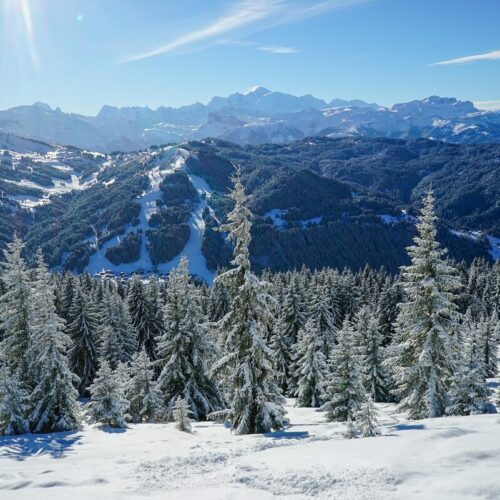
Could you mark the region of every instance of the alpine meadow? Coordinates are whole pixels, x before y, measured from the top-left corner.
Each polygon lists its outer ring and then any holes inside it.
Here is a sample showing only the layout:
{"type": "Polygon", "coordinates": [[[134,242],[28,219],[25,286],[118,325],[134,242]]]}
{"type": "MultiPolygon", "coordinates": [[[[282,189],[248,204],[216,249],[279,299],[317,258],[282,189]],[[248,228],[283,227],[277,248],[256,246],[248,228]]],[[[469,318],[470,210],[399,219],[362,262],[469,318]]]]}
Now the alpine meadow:
{"type": "Polygon", "coordinates": [[[184,0],[137,2],[133,0],[4,0],[0,9],[0,460],[0,499],[239,499],[442,500],[500,499],[500,39],[500,7],[495,0],[422,0],[184,0]]]}

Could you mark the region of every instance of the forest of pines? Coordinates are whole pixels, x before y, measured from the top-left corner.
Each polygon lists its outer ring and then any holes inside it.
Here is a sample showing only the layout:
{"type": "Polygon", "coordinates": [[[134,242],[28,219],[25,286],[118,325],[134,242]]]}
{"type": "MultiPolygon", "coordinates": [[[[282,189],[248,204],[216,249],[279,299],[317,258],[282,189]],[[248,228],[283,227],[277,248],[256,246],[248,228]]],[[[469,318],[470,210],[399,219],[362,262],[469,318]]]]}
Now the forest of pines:
{"type": "Polygon", "coordinates": [[[7,248],[0,283],[0,433],[5,435],[75,430],[86,420],[101,426],[124,427],[129,423],[176,421],[178,429],[189,432],[191,419],[227,421],[236,434],[262,433],[282,429],[288,425],[284,404],[288,396],[299,406],[319,408],[326,420],[348,422],[348,437],[378,435],[377,413],[374,402],[397,402],[411,419],[483,413],[489,410],[486,378],[497,375],[497,352],[500,336],[500,265],[477,260],[470,266],[451,261],[436,240],[436,218],[432,191],[423,200],[414,243],[407,251],[412,262],[397,275],[367,267],[356,274],[347,269],[298,270],[293,272],[253,274],[250,264],[249,248],[252,215],[238,173],[230,196],[234,207],[221,229],[234,247],[231,268],[220,273],[211,287],[190,278],[185,257],[166,279],[153,276],[146,280],[134,275],[130,280],[50,273],[40,251],[36,269],[29,269],[22,258],[23,243],[17,237],[7,248]]]}

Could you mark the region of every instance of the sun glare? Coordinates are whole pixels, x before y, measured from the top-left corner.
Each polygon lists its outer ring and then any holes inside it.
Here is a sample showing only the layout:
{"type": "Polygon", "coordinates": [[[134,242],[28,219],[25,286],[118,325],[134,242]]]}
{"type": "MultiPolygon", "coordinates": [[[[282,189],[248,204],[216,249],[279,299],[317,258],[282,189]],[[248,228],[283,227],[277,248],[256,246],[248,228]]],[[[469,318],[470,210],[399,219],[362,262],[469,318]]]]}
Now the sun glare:
{"type": "Polygon", "coordinates": [[[35,67],[39,67],[39,59],[35,41],[32,10],[30,0],[4,0],[4,18],[6,26],[6,31],[8,35],[14,43],[24,42],[28,47],[32,63],[35,67]]]}

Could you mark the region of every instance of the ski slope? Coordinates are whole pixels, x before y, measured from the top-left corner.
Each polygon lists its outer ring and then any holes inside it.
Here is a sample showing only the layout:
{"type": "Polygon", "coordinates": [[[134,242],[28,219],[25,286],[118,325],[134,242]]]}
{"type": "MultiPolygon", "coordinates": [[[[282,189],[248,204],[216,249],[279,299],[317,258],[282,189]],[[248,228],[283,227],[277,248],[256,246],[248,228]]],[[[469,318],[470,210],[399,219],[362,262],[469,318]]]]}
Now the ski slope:
{"type": "Polygon", "coordinates": [[[453,500],[500,497],[500,416],[495,414],[465,417],[453,417],[407,422],[391,404],[378,404],[383,436],[374,438],[343,439],[344,423],[324,423],[324,413],[307,408],[294,408],[290,399],[287,408],[291,424],[287,431],[265,435],[235,436],[223,425],[210,422],[194,423],[192,435],[177,431],[173,424],[138,424],[123,430],[102,430],[86,425],[84,430],[73,433],[0,437],[0,498],[20,500],[66,498],[76,500],[93,498],[106,499],[140,498],[171,499],[345,499],[359,500],[392,499],[453,500]]]}
{"type": "Polygon", "coordinates": [[[207,183],[200,177],[188,173],[189,178],[198,193],[199,201],[188,222],[190,229],[190,237],[181,253],[169,262],[153,265],[148,249],[148,239],[146,233],[149,226],[149,219],[157,211],[157,201],[163,197],[159,186],[166,175],[185,168],[185,161],[189,152],[181,148],[171,147],[167,149],[167,160],[163,151],[162,161],[148,173],[150,186],[137,200],[141,207],[139,215],[139,224],[135,226],[128,225],[123,235],[119,235],[107,241],[92,254],[85,269],[89,274],[95,274],[105,271],[110,271],[116,274],[124,273],[129,274],[142,270],[147,273],[154,272],[162,274],[166,274],[178,265],[181,256],[186,256],[189,261],[189,272],[203,279],[209,284],[213,281],[214,273],[207,268],[205,259],[202,253],[202,244],[205,227],[205,223],[202,216],[212,192],[207,183]],[[110,262],[106,257],[106,251],[110,248],[117,245],[130,232],[141,232],[141,248],[139,260],[133,262],[116,265],[110,262]]]}

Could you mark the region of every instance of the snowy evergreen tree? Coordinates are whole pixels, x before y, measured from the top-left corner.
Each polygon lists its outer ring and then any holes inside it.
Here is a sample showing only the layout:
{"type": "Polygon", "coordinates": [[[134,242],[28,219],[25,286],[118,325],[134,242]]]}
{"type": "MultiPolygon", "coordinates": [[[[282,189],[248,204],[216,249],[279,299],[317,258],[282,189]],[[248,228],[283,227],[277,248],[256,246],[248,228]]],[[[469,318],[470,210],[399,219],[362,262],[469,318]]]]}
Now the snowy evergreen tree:
{"type": "Polygon", "coordinates": [[[350,418],[348,418],[346,426],[346,429],[344,433],[344,437],[347,439],[354,439],[359,437],[359,431],[357,427],[356,422],[350,418]]]}
{"type": "Polygon", "coordinates": [[[434,195],[430,192],[426,195],[417,226],[418,235],[414,238],[415,245],[407,248],[411,259],[411,265],[402,269],[403,288],[406,295],[405,301],[401,304],[396,327],[395,346],[391,348],[391,354],[388,363],[393,372],[396,386],[392,393],[401,400],[401,408],[408,411],[410,418],[416,419],[442,416],[449,401],[448,394],[454,371],[459,349],[457,334],[460,318],[455,302],[460,283],[456,270],[444,259],[444,253],[436,239],[436,216],[434,210],[434,195]]]}
{"type": "Polygon", "coordinates": [[[480,344],[483,352],[485,373],[486,377],[490,378],[498,376],[498,350],[500,326],[496,312],[494,312],[489,318],[483,317],[477,324],[478,335],[480,340],[480,344]]]}
{"type": "Polygon", "coordinates": [[[32,290],[29,274],[24,261],[21,256],[23,245],[20,239],[15,236],[13,242],[7,246],[7,250],[4,252],[5,260],[3,264],[4,270],[2,277],[2,281],[5,291],[0,300],[0,328],[3,332],[3,339],[0,345],[0,359],[7,364],[12,374],[17,376],[24,389],[31,389],[33,381],[29,379],[31,368],[29,353],[32,317],[33,313],[32,290]]]}
{"type": "Polygon", "coordinates": [[[371,311],[368,306],[363,306],[358,312],[354,326],[361,356],[360,360],[364,384],[367,392],[371,396],[375,402],[381,402],[386,401],[387,376],[385,367],[383,365],[384,358],[382,344],[382,340],[379,329],[378,320],[371,311]]]}
{"type": "Polygon", "coordinates": [[[336,325],[336,318],[337,314],[330,299],[328,292],[325,286],[319,285],[312,291],[309,307],[309,320],[316,336],[320,337],[322,344],[322,349],[325,356],[328,359],[331,349],[333,346],[337,330],[336,325]]]}
{"type": "Polygon", "coordinates": [[[135,354],[132,360],[129,371],[130,377],[126,385],[125,395],[130,404],[128,413],[130,417],[130,422],[154,422],[159,420],[164,410],[162,394],[154,380],[154,370],[153,363],[143,349],[141,352],[135,354]]]}
{"type": "Polygon", "coordinates": [[[295,378],[297,381],[297,398],[296,405],[302,407],[318,407],[322,405],[325,399],[325,385],[329,372],[325,356],[323,352],[323,340],[316,332],[314,319],[310,318],[306,323],[305,327],[299,332],[299,340],[295,347],[295,378]]]}
{"type": "Polygon", "coordinates": [[[158,359],[157,363],[162,369],[157,383],[163,395],[166,412],[166,418],[171,418],[174,405],[179,396],[189,405],[191,413],[196,420],[205,419],[208,414],[223,409],[224,405],[223,399],[215,383],[209,376],[207,362],[211,356],[214,346],[209,340],[202,324],[203,320],[195,287],[189,282],[188,263],[186,258],[182,257],[177,268],[172,271],[168,280],[168,296],[165,311],[165,321],[164,332],[158,340],[158,359]]]}
{"type": "Polygon", "coordinates": [[[234,245],[234,268],[217,277],[230,291],[232,299],[229,311],[219,323],[218,327],[224,343],[225,354],[214,367],[215,372],[224,375],[224,385],[227,390],[230,407],[229,415],[233,430],[238,434],[262,433],[283,428],[285,424],[284,400],[276,384],[273,360],[273,351],[264,343],[263,336],[266,328],[272,321],[269,305],[270,298],[265,291],[265,286],[251,271],[249,252],[251,221],[252,214],[247,207],[247,200],[238,171],[234,181],[234,188],[230,196],[236,204],[228,216],[229,223],[221,226],[220,230],[229,234],[228,238],[234,245]]]}
{"type": "Polygon", "coordinates": [[[120,428],[126,427],[126,419],[129,403],[126,398],[122,375],[112,370],[108,361],[103,360],[92,385],[90,386],[91,400],[88,406],[88,414],[92,421],[101,425],[106,426],[120,428]]]}
{"type": "Polygon", "coordinates": [[[72,305],[69,314],[73,319],[67,327],[67,332],[71,339],[72,343],[68,353],[69,357],[69,363],[71,371],[79,377],[78,390],[80,395],[84,395],[92,382],[98,367],[98,342],[97,337],[99,329],[99,322],[95,304],[91,299],[87,297],[83,290],[78,288],[75,292],[72,305]]]}
{"type": "Polygon", "coordinates": [[[463,354],[461,358],[450,389],[450,397],[451,403],[446,410],[447,414],[454,415],[467,415],[485,413],[487,409],[489,394],[485,375],[487,371],[482,341],[483,341],[483,330],[476,324],[470,324],[468,330],[468,337],[466,341],[463,354]]]}
{"type": "Polygon", "coordinates": [[[270,345],[274,353],[274,365],[276,376],[276,381],[283,394],[287,394],[290,380],[290,372],[292,361],[291,356],[292,358],[290,339],[286,334],[287,326],[283,314],[282,314],[274,326],[273,333],[271,339],[270,345]]]}
{"type": "Polygon", "coordinates": [[[147,290],[145,286],[138,275],[134,275],[128,284],[127,302],[132,326],[137,334],[137,350],[144,348],[152,361],[156,359],[156,338],[161,334],[162,326],[157,315],[156,306],[148,295],[147,290]]]}
{"type": "Polygon", "coordinates": [[[104,306],[103,315],[101,323],[100,342],[100,353],[103,359],[107,360],[110,364],[112,369],[115,369],[119,363],[130,361],[136,349],[137,343],[137,336],[131,325],[128,310],[123,299],[119,295],[116,290],[112,289],[104,292],[104,306]]]}
{"type": "Polygon", "coordinates": [[[6,365],[0,368],[0,435],[12,435],[29,433],[29,422],[27,418],[29,407],[29,397],[27,391],[23,389],[16,374],[12,374],[6,365]]]}
{"type": "Polygon", "coordinates": [[[37,312],[32,322],[31,332],[32,338],[30,358],[33,364],[31,368],[36,378],[36,383],[30,397],[30,414],[29,419],[32,433],[66,431],[81,428],[80,413],[77,402],[78,393],[72,384],[79,382],[78,377],[70,372],[66,355],[67,350],[70,344],[70,339],[64,332],[64,321],[57,316],[55,305],[55,295],[51,282],[51,277],[44,262],[42,252],[38,251],[37,255],[38,265],[36,271],[35,292],[33,296],[33,310],[37,312]]]}
{"type": "Polygon", "coordinates": [[[366,394],[363,383],[359,360],[360,356],[354,344],[355,336],[355,332],[349,319],[345,319],[341,329],[338,333],[338,343],[333,349],[330,361],[332,373],[327,387],[326,398],[326,402],[323,406],[327,413],[327,420],[332,421],[341,421],[356,420],[359,411],[363,403],[366,399],[366,394]]]}
{"type": "Polygon", "coordinates": [[[189,408],[189,404],[179,396],[178,397],[173,407],[173,417],[176,424],[176,428],[181,431],[186,432],[191,432],[191,422],[189,417],[191,413],[189,408]]]}
{"type": "Polygon", "coordinates": [[[372,437],[380,435],[379,425],[377,411],[372,399],[369,395],[362,404],[360,409],[357,415],[356,420],[357,427],[359,431],[363,437],[372,437]]]}

